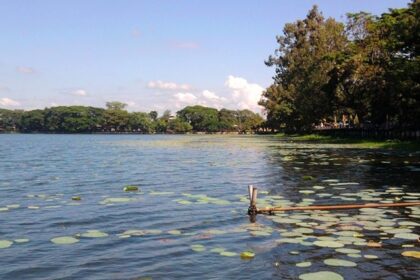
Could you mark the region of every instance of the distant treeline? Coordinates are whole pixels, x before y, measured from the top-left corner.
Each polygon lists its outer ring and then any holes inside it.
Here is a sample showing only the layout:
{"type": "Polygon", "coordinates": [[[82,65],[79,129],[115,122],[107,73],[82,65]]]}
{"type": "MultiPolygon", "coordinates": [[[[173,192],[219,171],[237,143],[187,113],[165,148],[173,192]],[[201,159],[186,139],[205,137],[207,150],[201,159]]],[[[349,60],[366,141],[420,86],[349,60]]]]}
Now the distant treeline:
{"type": "Polygon", "coordinates": [[[261,116],[249,110],[238,110],[218,109],[201,106],[188,106],[177,112],[176,116],[172,116],[170,111],[165,111],[160,117],[156,111],[147,112],[129,112],[125,111],[126,104],[119,102],[107,102],[106,109],[102,108],[79,106],[61,106],[27,111],[21,110],[12,110],[0,109],[0,132],[23,132],[28,133],[32,132],[55,133],[140,133],[148,134],[153,133],[174,133],[203,132],[207,133],[228,132],[249,133],[259,128],[263,120],[261,116]]]}
{"type": "Polygon", "coordinates": [[[364,12],[349,14],[345,23],[339,22],[332,18],[325,19],[315,6],[310,10],[305,19],[285,24],[282,35],[277,36],[278,45],[274,54],[266,61],[266,65],[275,67],[274,82],[263,94],[260,104],[265,107],[267,115],[267,126],[292,132],[312,130],[315,126],[326,127],[336,127],[340,121],[340,127],[366,127],[373,129],[418,130],[420,125],[420,0],[412,0],[406,8],[392,9],[378,17],[364,12]]]}

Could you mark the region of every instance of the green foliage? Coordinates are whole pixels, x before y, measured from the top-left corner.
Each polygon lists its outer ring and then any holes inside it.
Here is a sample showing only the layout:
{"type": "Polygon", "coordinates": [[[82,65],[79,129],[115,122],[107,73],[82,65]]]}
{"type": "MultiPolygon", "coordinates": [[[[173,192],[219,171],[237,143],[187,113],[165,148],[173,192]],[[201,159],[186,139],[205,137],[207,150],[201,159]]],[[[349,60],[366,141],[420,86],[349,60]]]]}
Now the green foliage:
{"type": "Polygon", "coordinates": [[[107,102],[107,109],[81,106],[61,106],[29,111],[0,109],[0,132],[7,131],[62,133],[126,132],[129,133],[142,133],[146,134],[155,133],[187,133],[192,131],[197,132],[236,132],[247,133],[258,129],[263,120],[259,115],[247,110],[240,110],[236,111],[224,109],[218,110],[214,108],[210,108],[201,106],[190,106],[183,109],[177,113],[178,117],[172,116],[169,110],[165,111],[159,119],[157,112],[153,111],[149,113],[139,112],[128,112],[124,109],[124,104],[119,102],[107,102]]]}
{"type": "Polygon", "coordinates": [[[219,131],[218,114],[218,110],[216,109],[198,105],[194,106],[188,106],[181,110],[177,112],[177,116],[182,120],[190,124],[194,131],[198,131],[213,132],[219,131]]]}
{"type": "Polygon", "coordinates": [[[18,130],[21,126],[21,118],[23,114],[23,110],[17,110],[11,111],[13,110],[0,109],[0,131],[4,130],[7,131],[14,131],[18,130]]]}
{"type": "Polygon", "coordinates": [[[283,128],[287,131],[308,131],[323,120],[331,122],[343,114],[351,116],[354,125],[362,125],[368,122],[377,127],[418,128],[416,121],[420,118],[420,87],[418,81],[420,74],[419,44],[420,14],[420,1],[413,1],[404,9],[392,9],[388,12],[376,17],[364,12],[349,14],[345,25],[330,18],[325,20],[315,7],[308,12],[306,19],[286,24],[283,30],[283,36],[278,36],[277,40],[279,45],[275,52],[276,56],[270,56],[266,64],[276,68],[274,82],[263,94],[260,104],[265,107],[267,115],[267,126],[274,128],[283,128]]]}
{"type": "Polygon", "coordinates": [[[134,113],[129,113],[128,118],[128,126],[131,132],[132,131],[139,132],[149,134],[147,133],[152,133],[154,129],[153,122],[153,121],[150,115],[146,113],[138,112],[132,112],[134,113]]]}
{"type": "Polygon", "coordinates": [[[106,102],[106,106],[108,110],[123,110],[127,105],[127,104],[117,101],[113,101],[109,102],[106,102]]]}
{"type": "Polygon", "coordinates": [[[176,133],[186,133],[192,131],[192,127],[189,123],[182,120],[178,118],[174,118],[176,119],[169,120],[167,130],[167,132],[176,133]]]}
{"type": "Polygon", "coordinates": [[[158,113],[156,111],[153,111],[149,112],[149,114],[150,118],[154,121],[156,121],[157,117],[158,117],[158,113]]]}

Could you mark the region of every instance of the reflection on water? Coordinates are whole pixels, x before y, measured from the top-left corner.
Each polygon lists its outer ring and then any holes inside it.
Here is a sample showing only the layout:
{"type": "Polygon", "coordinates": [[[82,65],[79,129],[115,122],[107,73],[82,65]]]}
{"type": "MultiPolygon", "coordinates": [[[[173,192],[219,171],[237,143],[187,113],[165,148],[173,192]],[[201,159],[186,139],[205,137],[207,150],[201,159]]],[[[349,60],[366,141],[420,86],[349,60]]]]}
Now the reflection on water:
{"type": "Polygon", "coordinates": [[[420,251],[418,239],[420,219],[420,207],[278,213],[274,216],[258,215],[256,223],[250,224],[246,213],[248,205],[247,185],[252,184],[259,187],[258,207],[270,206],[407,201],[420,200],[420,154],[356,149],[337,145],[312,145],[283,142],[272,137],[89,135],[0,135],[0,279],[143,279],[171,279],[175,278],[200,279],[298,279],[299,275],[321,271],[331,271],[347,279],[417,279],[420,271],[418,259],[400,254],[409,251],[420,251]],[[126,185],[139,186],[140,192],[123,192],[126,185]],[[243,251],[255,252],[255,257],[245,259],[240,256],[243,251]]]}

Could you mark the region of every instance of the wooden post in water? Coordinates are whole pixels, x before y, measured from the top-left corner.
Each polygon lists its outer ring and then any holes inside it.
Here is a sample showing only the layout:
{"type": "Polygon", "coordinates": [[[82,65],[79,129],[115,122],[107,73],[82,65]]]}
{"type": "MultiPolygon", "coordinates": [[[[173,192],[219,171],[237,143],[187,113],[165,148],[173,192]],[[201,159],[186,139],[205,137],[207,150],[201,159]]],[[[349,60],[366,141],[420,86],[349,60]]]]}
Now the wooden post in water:
{"type": "Polygon", "coordinates": [[[255,218],[255,217],[257,213],[257,209],[256,205],[257,199],[257,195],[258,191],[256,187],[254,187],[251,185],[249,185],[248,188],[249,193],[250,205],[248,209],[248,215],[255,218]]]}
{"type": "Polygon", "coordinates": [[[250,203],[252,199],[253,188],[253,185],[248,185],[248,189],[249,197],[250,203]]]}

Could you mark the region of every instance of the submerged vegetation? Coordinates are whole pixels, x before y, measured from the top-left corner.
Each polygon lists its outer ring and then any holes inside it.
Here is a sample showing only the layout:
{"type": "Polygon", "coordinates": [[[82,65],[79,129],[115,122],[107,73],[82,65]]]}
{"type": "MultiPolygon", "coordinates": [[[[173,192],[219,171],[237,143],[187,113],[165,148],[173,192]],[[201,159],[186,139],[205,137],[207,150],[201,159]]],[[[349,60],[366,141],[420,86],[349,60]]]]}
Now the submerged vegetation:
{"type": "Polygon", "coordinates": [[[249,133],[257,129],[263,121],[261,116],[249,110],[238,110],[218,109],[201,106],[188,106],[177,112],[176,116],[172,116],[170,111],[165,111],[160,118],[155,110],[148,113],[142,112],[129,112],[125,111],[126,104],[119,102],[107,102],[106,109],[102,108],[79,106],[61,106],[28,111],[0,109],[0,131],[15,132],[70,133],[98,133],[102,132],[129,133],[141,133],[145,134],[156,133],[174,133],[203,132],[207,133],[226,132],[249,133]]]}
{"type": "Polygon", "coordinates": [[[346,144],[354,146],[355,148],[382,149],[412,150],[413,151],[420,150],[420,141],[411,141],[393,140],[369,139],[353,137],[340,137],[336,136],[315,134],[316,133],[308,134],[288,134],[280,133],[275,136],[277,137],[293,141],[304,142],[316,143],[327,144],[346,144]]]}

